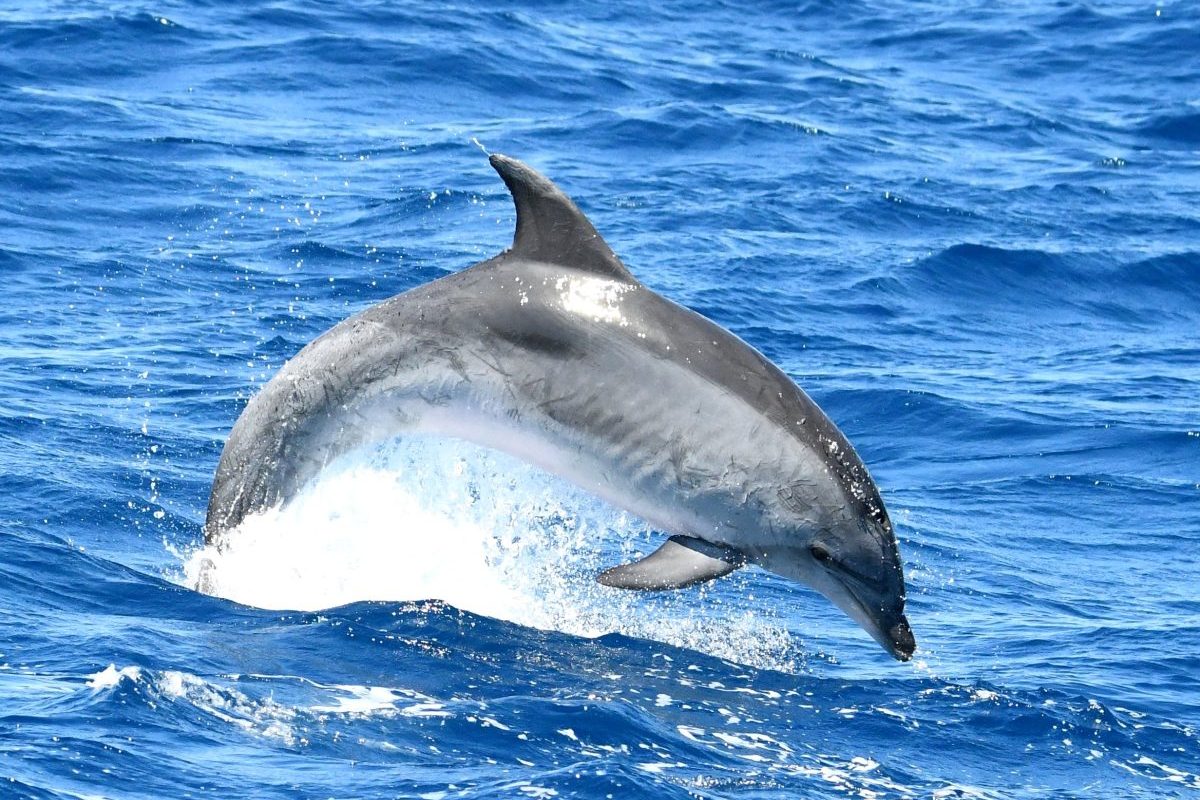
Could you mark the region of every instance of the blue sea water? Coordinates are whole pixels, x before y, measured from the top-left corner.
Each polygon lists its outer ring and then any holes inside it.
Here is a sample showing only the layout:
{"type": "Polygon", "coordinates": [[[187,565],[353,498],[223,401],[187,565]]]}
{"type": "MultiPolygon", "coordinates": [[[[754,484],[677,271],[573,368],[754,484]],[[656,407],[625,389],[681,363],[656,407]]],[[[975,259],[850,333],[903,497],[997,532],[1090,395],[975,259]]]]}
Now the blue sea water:
{"type": "Polygon", "coordinates": [[[1190,3],[799,2],[795,3],[280,3],[8,2],[0,7],[0,798],[792,798],[1185,798],[1200,794],[1200,8],[1190,3]],[[512,204],[481,148],[526,159],[569,192],[642,282],[726,326],[783,366],[843,428],[871,469],[898,527],[919,651],[913,663],[896,663],[818,595],[753,569],[700,589],[649,597],[595,587],[592,574],[654,544],[660,535],[551,476],[459,442],[399,441],[340,463],[292,507],[248,523],[242,548],[219,565],[216,597],[192,591],[208,488],[225,436],[250,394],[307,341],[355,310],[499,252],[512,240],[512,204]]]}

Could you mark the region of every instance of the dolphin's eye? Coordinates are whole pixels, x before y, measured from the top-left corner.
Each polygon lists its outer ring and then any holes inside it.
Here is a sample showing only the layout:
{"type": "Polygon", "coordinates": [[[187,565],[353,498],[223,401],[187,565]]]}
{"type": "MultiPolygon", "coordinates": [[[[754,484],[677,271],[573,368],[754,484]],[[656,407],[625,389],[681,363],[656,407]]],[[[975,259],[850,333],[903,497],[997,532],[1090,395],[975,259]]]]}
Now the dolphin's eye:
{"type": "Polygon", "coordinates": [[[832,554],[830,552],[825,546],[818,543],[814,543],[809,548],[810,552],[814,559],[821,563],[826,564],[830,562],[832,558],[832,554]]]}

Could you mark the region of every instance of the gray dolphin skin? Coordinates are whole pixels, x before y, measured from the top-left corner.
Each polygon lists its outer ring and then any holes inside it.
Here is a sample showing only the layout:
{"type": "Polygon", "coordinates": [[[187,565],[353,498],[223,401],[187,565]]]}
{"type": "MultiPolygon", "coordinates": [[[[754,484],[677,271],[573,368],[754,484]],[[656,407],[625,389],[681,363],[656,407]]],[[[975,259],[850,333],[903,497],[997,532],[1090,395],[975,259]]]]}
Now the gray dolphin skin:
{"type": "Polygon", "coordinates": [[[455,437],[512,454],[576,484],[670,534],[660,549],[638,561],[606,570],[596,579],[605,586],[646,590],[678,588],[717,578],[749,563],[814,588],[857,622],[896,659],[909,660],[916,644],[904,612],[905,587],[897,541],[878,490],[852,446],[820,408],[785,374],[733,334],[650,290],[635,279],[572,201],[550,181],[518,160],[495,154],[489,159],[511,192],[518,213],[513,247],[498,256],[388,299],[340,323],[302,349],[253,397],[231,431],[215,475],[205,523],[205,541],[218,546],[246,516],[286,504],[333,459],[356,447],[413,432],[455,437]]]}

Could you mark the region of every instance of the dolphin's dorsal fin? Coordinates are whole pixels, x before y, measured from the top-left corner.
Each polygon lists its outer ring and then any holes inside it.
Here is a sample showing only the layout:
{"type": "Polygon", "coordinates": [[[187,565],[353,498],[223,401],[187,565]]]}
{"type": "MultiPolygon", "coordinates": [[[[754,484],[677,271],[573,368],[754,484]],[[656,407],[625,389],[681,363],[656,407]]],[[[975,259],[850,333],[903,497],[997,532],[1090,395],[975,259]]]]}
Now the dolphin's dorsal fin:
{"type": "Polygon", "coordinates": [[[509,252],[511,256],[565,266],[624,282],[636,283],[636,280],[570,198],[548,179],[520,161],[498,154],[492,154],[489,159],[510,190],[516,207],[517,220],[513,246],[509,252]]]}

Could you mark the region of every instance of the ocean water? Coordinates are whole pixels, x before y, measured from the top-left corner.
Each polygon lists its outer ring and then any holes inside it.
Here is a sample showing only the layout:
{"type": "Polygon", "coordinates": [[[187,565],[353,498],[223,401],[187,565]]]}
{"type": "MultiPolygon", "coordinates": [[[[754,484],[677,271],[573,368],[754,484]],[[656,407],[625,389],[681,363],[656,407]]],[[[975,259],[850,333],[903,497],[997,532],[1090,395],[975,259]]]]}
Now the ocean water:
{"type": "Polygon", "coordinates": [[[1194,3],[797,2],[793,3],[26,3],[0,5],[0,779],[0,798],[1182,798],[1200,796],[1200,12],[1194,3]],[[456,441],[398,440],[338,462],[291,507],[250,520],[217,568],[214,596],[193,591],[209,484],[225,437],[248,397],[306,342],[353,311],[497,253],[511,242],[514,209],[483,148],[527,160],[568,191],[643,283],[728,327],[784,367],[843,428],[873,472],[898,528],[919,652],[912,663],[895,663],[851,622],[811,591],[752,569],[702,588],[647,597],[596,587],[595,572],[654,546],[662,535],[554,477],[456,441]]]}

